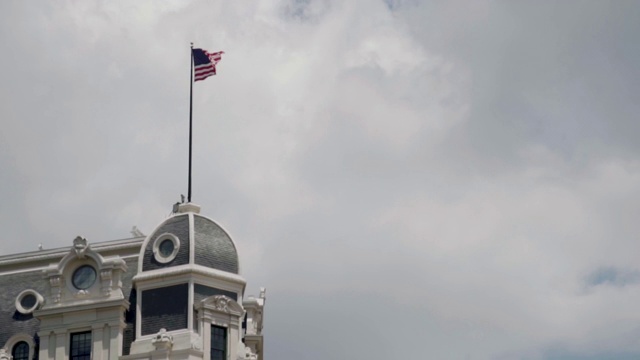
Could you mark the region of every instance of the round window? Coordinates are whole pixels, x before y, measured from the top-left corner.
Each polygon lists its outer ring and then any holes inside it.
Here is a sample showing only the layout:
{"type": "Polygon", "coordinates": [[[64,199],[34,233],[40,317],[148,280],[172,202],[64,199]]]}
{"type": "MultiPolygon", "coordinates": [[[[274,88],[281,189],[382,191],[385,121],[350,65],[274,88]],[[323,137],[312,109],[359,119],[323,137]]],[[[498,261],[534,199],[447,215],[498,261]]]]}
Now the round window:
{"type": "Polygon", "coordinates": [[[97,276],[96,270],[92,266],[88,265],[84,265],[75,270],[72,276],[72,283],[74,287],[80,290],[85,290],[91,287],[95,283],[97,276]]]}
{"type": "Polygon", "coordinates": [[[37,302],[37,299],[35,295],[31,293],[27,293],[20,299],[20,303],[23,308],[28,309],[29,309],[35,306],[37,302]]]}
{"type": "Polygon", "coordinates": [[[161,242],[159,246],[160,253],[164,258],[171,256],[175,247],[173,241],[169,239],[166,239],[161,242]]]}

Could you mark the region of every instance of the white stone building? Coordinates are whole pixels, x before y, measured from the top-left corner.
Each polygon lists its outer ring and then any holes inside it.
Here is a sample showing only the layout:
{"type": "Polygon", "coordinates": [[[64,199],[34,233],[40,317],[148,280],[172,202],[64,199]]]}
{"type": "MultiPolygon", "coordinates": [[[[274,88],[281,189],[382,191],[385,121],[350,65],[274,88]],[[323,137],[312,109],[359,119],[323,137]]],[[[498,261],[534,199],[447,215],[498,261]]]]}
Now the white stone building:
{"type": "Polygon", "coordinates": [[[0,257],[0,359],[29,360],[68,360],[201,359],[214,360],[263,359],[263,319],[265,292],[262,288],[258,297],[245,296],[246,281],[240,274],[240,264],[235,245],[227,233],[211,219],[200,215],[200,208],[193,203],[178,204],[175,212],[146,237],[137,231],[135,238],[95,243],[77,236],[71,247],[31,252],[0,257]]]}

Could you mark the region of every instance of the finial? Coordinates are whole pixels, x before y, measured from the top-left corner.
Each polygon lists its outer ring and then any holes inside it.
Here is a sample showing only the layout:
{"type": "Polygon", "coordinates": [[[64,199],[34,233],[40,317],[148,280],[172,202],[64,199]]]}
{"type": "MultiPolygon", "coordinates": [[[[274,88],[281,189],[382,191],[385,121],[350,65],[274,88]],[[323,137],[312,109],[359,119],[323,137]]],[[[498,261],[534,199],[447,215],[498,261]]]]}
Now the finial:
{"type": "Polygon", "coordinates": [[[135,237],[141,237],[146,236],[137,228],[138,227],[134,225],[131,230],[131,234],[135,237]]]}

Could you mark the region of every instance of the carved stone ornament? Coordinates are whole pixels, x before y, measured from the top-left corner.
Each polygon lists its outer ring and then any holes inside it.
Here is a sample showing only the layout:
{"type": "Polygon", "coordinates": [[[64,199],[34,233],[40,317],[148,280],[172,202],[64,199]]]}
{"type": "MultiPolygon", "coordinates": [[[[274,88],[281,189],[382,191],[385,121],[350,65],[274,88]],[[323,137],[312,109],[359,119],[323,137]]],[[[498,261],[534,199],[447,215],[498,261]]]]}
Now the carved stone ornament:
{"type": "Polygon", "coordinates": [[[12,358],[12,357],[7,351],[5,348],[0,348],[0,360],[11,360],[12,358]]]}
{"type": "Polygon", "coordinates": [[[110,269],[105,269],[107,270],[102,270],[100,273],[101,281],[102,285],[101,286],[102,294],[105,296],[109,296],[111,295],[112,283],[112,270],[110,269]]]}
{"type": "Polygon", "coordinates": [[[50,287],[51,297],[54,303],[59,303],[61,299],[62,288],[61,287],[61,276],[52,276],[49,278],[50,282],[50,287]]]}
{"type": "Polygon", "coordinates": [[[79,236],[77,236],[73,241],[73,249],[76,255],[79,259],[83,259],[85,257],[85,253],[88,247],[89,247],[88,243],[86,239],[79,236]]]}
{"type": "Polygon", "coordinates": [[[191,344],[191,348],[197,350],[202,350],[202,341],[201,337],[198,334],[194,334],[192,338],[191,344]]]}
{"type": "Polygon", "coordinates": [[[247,324],[246,333],[249,335],[261,335],[262,329],[262,321],[263,317],[262,312],[260,307],[247,306],[247,324]]]}
{"type": "Polygon", "coordinates": [[[258,358],[258,357],[254,350],[249,346],[245,346],[245,350],[244,357],[245,360],[257,360],[258,358]]]}
{"type": "Polygon", "coordinates": [[[214,307],[218,310],[225,312],[229,311],[228,307],[229,303],[229,298],[223,296],[219,296],[218,298],[217,296],[214,302],[214,307]]]}
{"type": "MultiPolygon", "coordinates": [[[[234,300],[224,295],[214,295],[204,299],[196,305],[196,310],[201,311],[201,314],[206,318],[212,316],[212,313],[223,313],[231,315],[236,319],[243,317],[245,312],[241,305],[234,300]]],[[[213,321],[221,322],[223,318],[218,318],[212,317],[213,321]]],[[[215,323],[218,325],[224,325],[220,323],[215,323]]],[[[230,318],[224,317],[226,319],[230,318]]]]}
{"type": "Polygon", "coordinates": [[[77,298],[80,299],[84,299],[89,297],[90,296],[90,292],[87,290],[79,290],[73,295],[77,298]]]}
{"type": "Polygon", "coordinates": [[[166,350],[171,349],[171,348],[173,344],[173,337],[169,334],[167,332],[165,328],[161,328],[154,338],[153,337],[152,343],[156,348],[156,350],[166,350]]]}

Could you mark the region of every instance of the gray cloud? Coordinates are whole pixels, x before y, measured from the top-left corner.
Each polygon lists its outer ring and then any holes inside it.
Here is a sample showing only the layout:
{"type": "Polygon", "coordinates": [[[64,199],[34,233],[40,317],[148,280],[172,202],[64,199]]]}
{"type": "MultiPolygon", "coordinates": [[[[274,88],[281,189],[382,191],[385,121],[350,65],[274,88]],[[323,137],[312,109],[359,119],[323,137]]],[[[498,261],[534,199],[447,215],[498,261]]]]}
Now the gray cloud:
{"type": "Polygon", "coordinates": [[[38,3],[6,2],[0,3],[0,47],[3,85],[0,89],[0,177],[2,252],[7,253],[68,245],[78,233],[93,241],[127,237],[132,224],[149,233],[186,189],[188,97],[188,44],[226,52],[216,77],[194,85],[194,200],[232,235],[239,247],[249,291],[267,285],[267,357],[287,359],[407,358],[468,359],[628,358],[638,353],[638,299],[635,283],[640,185],[636,95],[639,89],[638,6],[630,2],[566,2],[551,5],[534,3],[381,1],[272,1],[254,2],[148,2],[38,3]]]}

